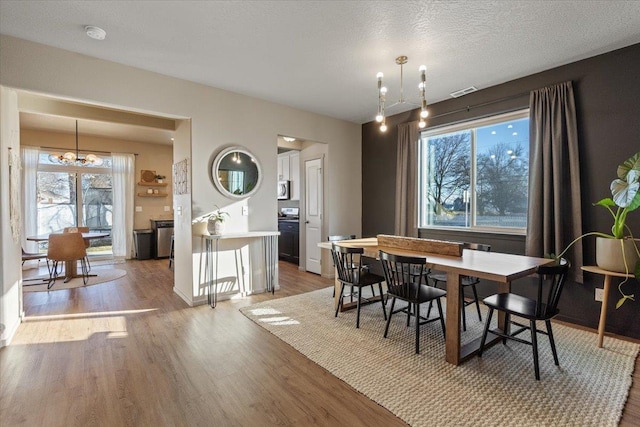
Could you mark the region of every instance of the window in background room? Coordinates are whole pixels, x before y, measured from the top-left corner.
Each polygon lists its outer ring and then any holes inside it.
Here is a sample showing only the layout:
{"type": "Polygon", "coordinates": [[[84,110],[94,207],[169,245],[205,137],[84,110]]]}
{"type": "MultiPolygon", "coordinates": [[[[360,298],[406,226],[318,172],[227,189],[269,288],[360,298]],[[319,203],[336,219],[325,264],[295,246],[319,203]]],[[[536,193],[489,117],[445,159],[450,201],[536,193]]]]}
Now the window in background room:
{"type": "Polygon", "coordinates": [[[525,232],[526,227],[528,192],[529,122],[528,109],[516,112],[422,132],[420,144],[419,177],[419,227],[447,227],[486,230],[525,232]]]}
{"type": "MultiPolygon", "coordinates": [[[[49,152],[40,151],[37,178],[37,220],[38,234],[46,234],[60,232],[66,227],[83,226],[89,227],[90,231],[99,232],[111,232],[112,224],[113,194],[112,185],[111,158],[103,156],[104,164],[99,167],[76,164],[70,165],[62,165],[51,162],[49,158],[49,152]]],[[[112,255],[111,235],[102,239],[91,239],[91,247],[87,249],[89,255],[112,255]]]]}

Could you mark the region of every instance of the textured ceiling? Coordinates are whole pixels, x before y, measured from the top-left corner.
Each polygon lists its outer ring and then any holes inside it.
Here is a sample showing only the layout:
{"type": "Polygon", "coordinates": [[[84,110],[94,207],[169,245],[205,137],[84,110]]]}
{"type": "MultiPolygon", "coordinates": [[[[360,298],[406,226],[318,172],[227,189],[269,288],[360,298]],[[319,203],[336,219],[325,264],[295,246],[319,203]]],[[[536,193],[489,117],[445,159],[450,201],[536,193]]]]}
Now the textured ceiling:
{"type": "MultiPolygon", "coordinates": [[[[404,90],[408,100],[417,100],[418,66],[427,64],[427,100],[432,103],[448,98],[449,93],[472,85],[480,89],[581,59],[640,42],[640,1],[484,1],[77,1],[4,1],[0,3],[0,33],[9,35],[248,95],[358,123],[371,121],[377,110],[376,73],[383,70],[390,104],[399,97],[399,68],[393,60],[400,55],[407,55],[404,90]],[[88,38],[83,31],[84,25],[95,25],[107,30],[107,39],[101,42],[88,38]]],[[[406,105],[387,111],[392,114],[411,108],[406,105]]]]}

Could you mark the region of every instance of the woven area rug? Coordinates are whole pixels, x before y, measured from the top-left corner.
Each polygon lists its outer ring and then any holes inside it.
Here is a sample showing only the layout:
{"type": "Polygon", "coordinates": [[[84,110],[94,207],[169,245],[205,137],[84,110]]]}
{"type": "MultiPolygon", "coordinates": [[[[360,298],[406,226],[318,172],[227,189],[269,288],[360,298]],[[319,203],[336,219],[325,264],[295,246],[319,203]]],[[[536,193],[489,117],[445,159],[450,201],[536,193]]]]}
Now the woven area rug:
{"type": "MultiPolygon", "coordinates": [[[[23,292],[30,292],[53,291],[59,290],[76,288],[85,286],[89,286],[112,281],[125,276],[127,272],[124,270],[116,269],[111,266],[105,266],[103,267],[92,267],[90,274],[95,274],[96,276],[90,276],[86,285],[85,285],[81,277],[72,279],[68,283],[64,283],[64,277],[59,278],[51,288],[52,289],[47,289],[47,285],[46,281],[42,284],[36,281],[23,281],[23,292]]],[[[39,275],[40,278],[48,278],[48,275],[39,275]]],[[[29,277],[25,277],[27,280],[29,277]]]]}
{"type": "MultiPolygon", "coordinates": [[[[596,348],[597,334],[557,324],[553,328],[561,366],[555,367],[547,337],[540,335],[539,340],[541,382],[534,379],[531,347],[515,342],[495,346],[485,351],[482,358],[474,358],[457,367],[445,362],[444,338],[438,321],[421,327],[421,354],[415,355],[415,330],[413,326],[406,328],[406,315],[400,313],[393,316],[388,338],[383,338],[384,322],[379,303],[362,307],[360,329],[355,329],[355,310],[340,313],[334,318],[332,287],[304,294],[264,302],[240,309],[243,314],[360,392],[387,409],[412,426],[614,426],[618,424],[631,384],[635,358],[640,348],[637,344],[605,337],[604,348],[596,348]]],[[[472,307],[467,307],[467,331],[462,334],[463,344],[481,335],[483,326],[472,307]]]]}

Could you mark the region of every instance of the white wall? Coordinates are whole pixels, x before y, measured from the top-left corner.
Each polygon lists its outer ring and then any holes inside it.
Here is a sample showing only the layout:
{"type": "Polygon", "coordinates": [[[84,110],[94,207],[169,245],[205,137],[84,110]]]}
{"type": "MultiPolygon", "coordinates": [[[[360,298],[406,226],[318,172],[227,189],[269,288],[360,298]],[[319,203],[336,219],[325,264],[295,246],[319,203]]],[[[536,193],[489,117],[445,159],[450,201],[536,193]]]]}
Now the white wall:
{"type": "MultiPolygon", "coordinates": [[[[299,110],[222,90],[185,81],[7,36],[0,36],[0,85],[37,92],[95,104],[191,120],[191,137],[177,138],[174,142],[174,162],[190,156],[192,170],[191,203],[189,207],[194,213],[187,212],[186,200],[176,197],[174,205],[183,207],[183,216],[175,215],[177,229],[186,230],[191,218],[212,211],[215,205],[229,209],[232,217],[226,228],[231,231],[264,230],[277,231],[276,169],[277,135],[293,135],[303,139],[327,143],[331,154],[326,168],[331,177],[328,201],[329,229],[341,228],[343,223],[359,235],[361,211],[361,125],[299,110]],[[245,202],[249,209],[249,217],[241,217],[242,204],[235,203],[218,192],[210,181],[210,167],[215,154],[224,147],[236,144],[246,146],[261,163],[265,178],[259,191],[245,202]],[[347,182],[352,192],[340,188],[347,182]],[[347,161],[342,158],[358,162],[344,167],[347,161]]],[[[176,282],[189,279],[187,269],[176,266],[176,282]]],[[[189,239],[176,231],[176,239],[189,239]]]]}
{"type": "MultiPolygon", "coordinates": [[[[20,293],[21,265],[20,244],[13,237],[10,213],[10,187],[15,186],[19,189],[20,181],[10,181],[9,156],[19,156],[19,121],[17,105],[17,94],[13,91],[0,87],[0,201],[0,257],[0,275],[2,282],[0,289],[0,347],[8,345],[13,335],[19,326],[22,309],[22,299],[20,293]]],[[[13,200],[19,204],[21,200],[13,200]]]]}

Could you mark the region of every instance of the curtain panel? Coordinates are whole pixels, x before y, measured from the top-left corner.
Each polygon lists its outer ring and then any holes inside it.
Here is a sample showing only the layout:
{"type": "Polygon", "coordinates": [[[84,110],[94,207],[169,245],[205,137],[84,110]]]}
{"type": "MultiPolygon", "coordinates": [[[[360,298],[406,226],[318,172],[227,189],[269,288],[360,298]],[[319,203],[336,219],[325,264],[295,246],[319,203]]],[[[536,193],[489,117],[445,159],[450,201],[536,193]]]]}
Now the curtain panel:
{"type": "Polygon", "coordinates": [[[38,213],[37,204],[37,175],[39,156],[39,149],[36,147],[30,147],[24,146],[21,150],[22,173],[21,177],[22,181],[22,244],[23,248],[28,252],[35,253],[38,251],[38,243],[26,240],[26,236],[33,236],[38,234],[37,223],[37,217],[38,213]]]}
{"type": "Polygon", "coordinates": [[[135,156],[132,154],[112,153],[113,195],[112,249],[114,258],[123,258],[128,259],[132,258],[134,249],[133,240],[134,206],[135,182],[135,156]]]}
{"type": "Polygon", "coordinates": [[[417,121],[398,125],[398,144],[397,151],[396,184],[395,221],[394,233],[398,235],[412,237],[418,237],[417,217],[418,197],[417,187],[418,183],[418,149],[419,135],[417,121]]]}
{"type": "MultiPolygon", "coordinates": [[[[540,257],[549,254],[559,254],[577,237],[582,234],[580,176],[576,111],[571,80],[570,81],[532,91],[530,95],[530,162],[529,201],[526,244],[526,255],[540,257]]],[[[582,241],[578,241],[564,256],[572,262],[572,278],[582,284],[582,274],[583,254],[582,241]]]]}

